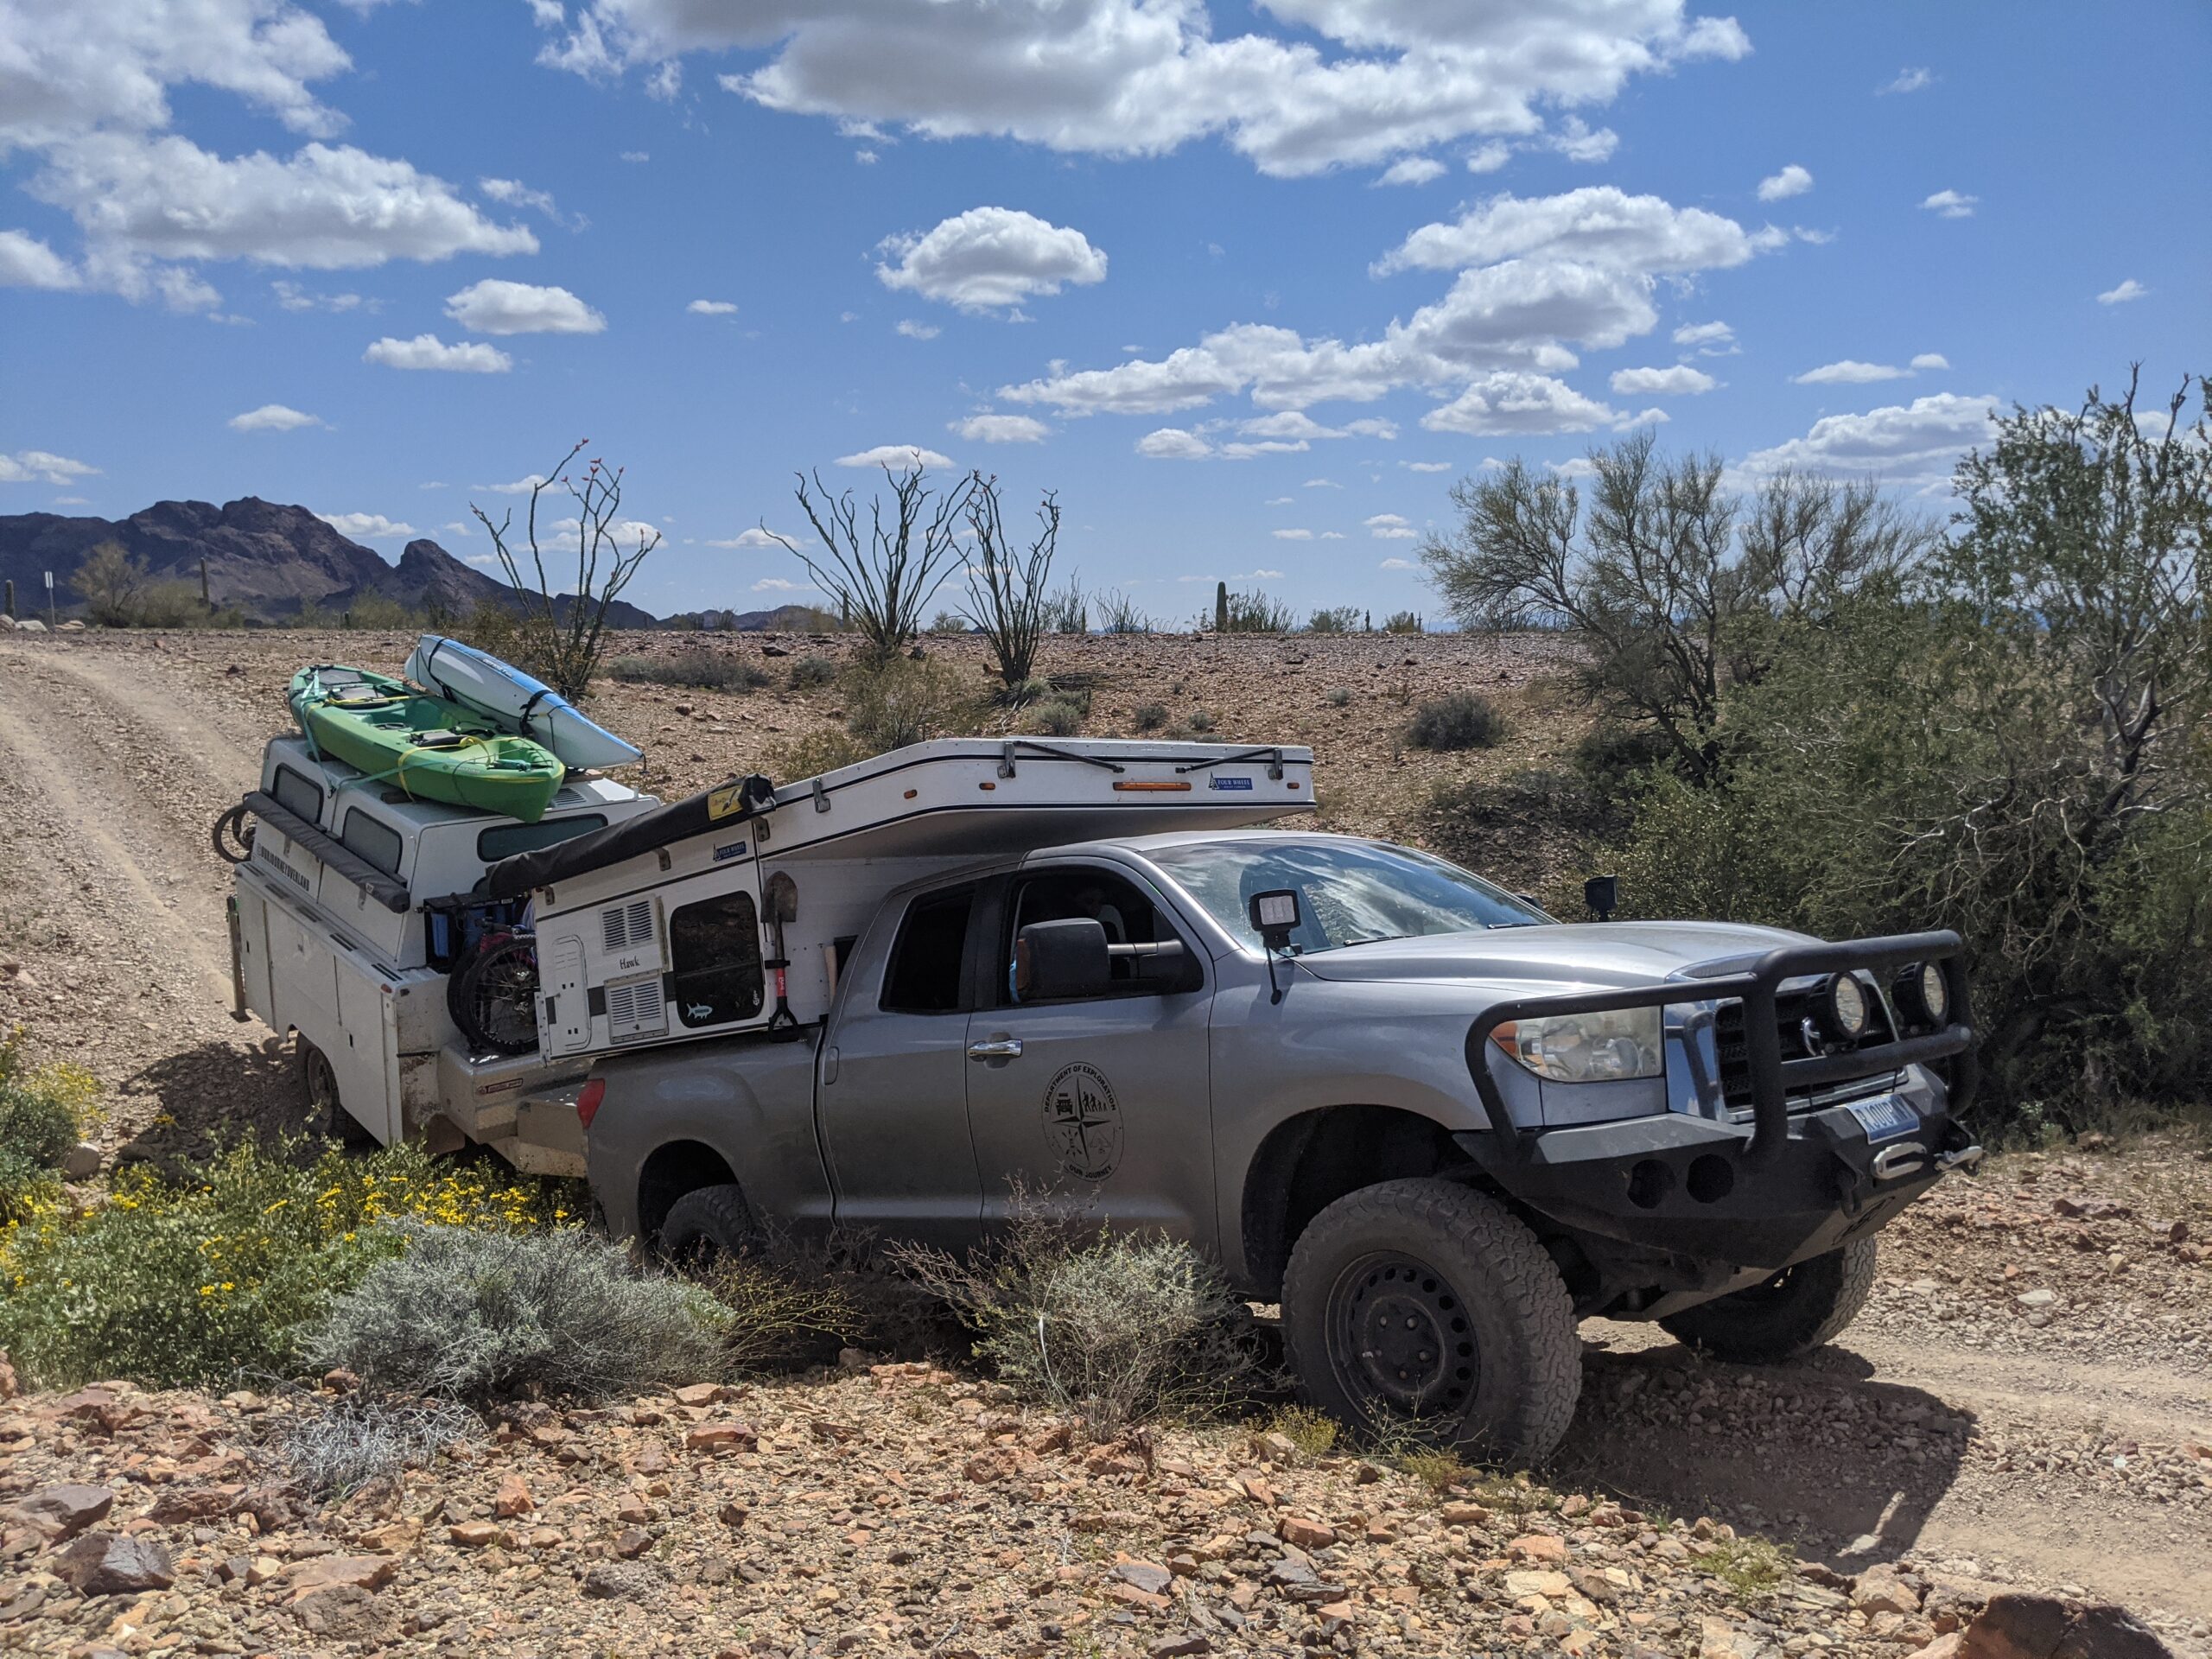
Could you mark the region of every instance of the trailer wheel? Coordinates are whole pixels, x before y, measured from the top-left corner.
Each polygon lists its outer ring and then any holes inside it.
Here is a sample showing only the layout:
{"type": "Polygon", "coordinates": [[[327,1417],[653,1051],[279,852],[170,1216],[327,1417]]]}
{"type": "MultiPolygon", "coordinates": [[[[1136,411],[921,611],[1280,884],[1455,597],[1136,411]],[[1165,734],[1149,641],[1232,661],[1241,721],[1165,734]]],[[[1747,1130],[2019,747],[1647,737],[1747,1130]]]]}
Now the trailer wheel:
{"type": "Polygon", "coordinates": [[[701,1187],[682,1196],[671,1206],[658,1235],[658,1250],[664,1258],[680,1266],[710,1265],[716,1258],[742,1253],[757,1236],[757,1230],[740,1187],[733,1183],[701,1187]]]}
{"type": "Polygon", "coordinates": [[[334,1067],[327,1056],[302,1035],[296,1040],[303,1073],[305,1098],[315,1128],[345,1147],[366,1148],[376,1145],[375,1137],[346,1110],[341,1100],[334,1067]]]}
{"type": "Polygon", "coordinates": [[[1872,1288],[1877,1262],[1877,1239],[1870,1236],[1786,1268],[1758,1286],[1717,1298],[1659,1320],[1662,1328],[1681,1341],[1730,1363],[1777,1363],[1800,1357],[1837,1337],[1865,1306],[1872,1288]]]}
{"type": "Polygon", "coordinates": [[[1573,1418],[1581,1383],[1580,1349],[1572,1301],[1559,1268],[1529,1229],[1490,1196],[1446,1179],[1393,1179],[1352,1192],[1323,1210],[1296,1240],[1281,1296],[1288,1352],[1310,1402],[1356,1428],[1382,1439],[1411,1434],[1507,1459],[1540,1459],[1555,1448],[1573,1418]]]}

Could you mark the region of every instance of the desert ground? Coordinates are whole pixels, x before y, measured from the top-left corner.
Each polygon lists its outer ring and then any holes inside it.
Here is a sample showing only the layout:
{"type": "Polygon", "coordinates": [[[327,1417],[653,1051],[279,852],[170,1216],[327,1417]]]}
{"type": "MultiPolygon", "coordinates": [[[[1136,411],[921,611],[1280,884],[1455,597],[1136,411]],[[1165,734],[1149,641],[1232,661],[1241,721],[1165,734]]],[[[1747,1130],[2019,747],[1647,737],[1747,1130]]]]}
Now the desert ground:
{"type": "MultiPolygon", "coordinates": [[[[485,1443],[319,1514],[276,1491],[258,1447],[282,1400],[102,1390],[0,1402],[0,1506],[60,1482],[106,1489],[114,1527],[164,1542],[173,1582],[86,1601],[43,1565],[56,1525],[0,1527],[0,1643],[41,1652],[928,1653],[1465,1652],[1505,1649],[1738,1659],[1833,1649],[1904,1658],[2005,1586],[2126,1604],[2183,1656],[2212,1650],[2212,1150],[2173,1133],[2007,1153],[1940,1188],[1887,1232],[1876,1300],[1838,1342],[1804,1363],[1752,1371],[1711,1364],[1641,1325],[1586,1324],[1582,1414],[1551,1468],[1440,1496],[1394,1468],[1237,1429],[1166,1430],[1124,1447],[1088,1448],[976,1377],[849,1358],[844,1369],[804,1379],[694,1390],[604,1413],[524,1409],[485,1443]],[[1741,1568],[1751,1538],[1795,1552],[1777,1586],[1741,1568]]],[[[106,1155],[161,1157],[305,1121],[296,1065],[279,1035],[231,1019],[222,864],[208,827],[257,777],[259,746],[289,724],[282,690],[302,663],[333,659],[397,670],[403,636],[274,632],[18,636],[0,639],[0,1028],[24,1027],[38,1057],[75,1059],[109,1086],[106,1155]]],[[[1122,734],[1140,702],[1211,713],[1224,736],[1312,743],[1328,825],[1416,837],[1433,786],[1560,763],[1581,728],[1553,640],[1374,636],[1057,639],[1044,671],[1090,687],[1090,733],[1122,734]],[[1462,756],[1408,751],[1400,739],[1409,702],[1462,688],[1493,697],[1511,722],[1500,747],[1462,756]]],[[[773,747],[835,721],[837,691],[782,690],[790,661],[840,648],[824,639],[745,635],[711,645],[758,660],[774,683],[747,695],[609,683],[592,712],[650,752],[644,786],[669,798],[760,766],[773,747]]],[[[658,634],[617,641],[614,654],[677,649],[658,634]]],[[[1559,849],[1528,848],[1525,868],[1555,874],[1559,849]]],[[[971,641],[928,647],[980,671],[971,641]]]]}

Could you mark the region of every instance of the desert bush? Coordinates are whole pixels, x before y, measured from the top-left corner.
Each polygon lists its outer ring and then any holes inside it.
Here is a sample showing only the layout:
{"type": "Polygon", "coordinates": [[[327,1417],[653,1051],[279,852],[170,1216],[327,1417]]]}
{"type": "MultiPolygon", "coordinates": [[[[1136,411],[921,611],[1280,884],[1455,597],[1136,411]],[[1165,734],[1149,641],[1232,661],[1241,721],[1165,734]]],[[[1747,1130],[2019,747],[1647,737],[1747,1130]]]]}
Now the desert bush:
{"type": "Polygon", "coordinates": [[[925,632],[932,635],[957,635],[969,632],[970,625],[968,620],[958,613],[949,609],[940,609],[931,619],[925,632]]]}
{"type": "Polygon", "coordinates": [[[1101,590],[1095,597],[1099,608],[1101,631],[1109,634],[1149,634],[1153,630],[1153,624],[1148,615],[1126,594],[1119,590],[1101,590]]]}
{"type": "Polygon", "coordinates": [[[729,654],[702,647],[683,649],[666,657],[626,656],[614,659],[608,671],[613,678],[627,683],[645,683],[689,688],[746,693],[769,684],[769,677],[754,664],[729,654]]]}
{"type": "Polygon", "coordinates": [[[761,766],[772,779],[782,783],[823,775],[869,758],[872,753],[842,728],[826,728],[779,741],[766,750],[761,766]]]}
{"type": "Polygon", "coordinates": [[[1439,783],[1419,805],[1408,840],[1511,890],[1535,893],[1556,915],[1580,915],[1580,889],[1573,889],[1586,848],[1619,832],[1627,819],[1573,772],[1534,768],[1498,780],[1459,779],[1439,783]]]}
{"type": "MultiPolygon", "coordinates": [[[[351,627],[365,630],[411,630],[421,626],[421,615],[394,599],[377,593],[363,593],[346,601],[344,613],[351,627]]],[[[196,608],[196,591],[190,601],[196,608]]]]}
{"type": "Polygon", "coordinates": [[[1459,691],[1421,703],[1408,723],[1406,736],[1410,747],[1437,751],[1459,751],[1494,746],[1504,735],[1505,721],[1494,704],[1476,692],[1459,691]]]}
{"type": "Polygon", "coordinates": [[[1078,575],[1071,574],[1066,584],[1045,601],[1044,619],[1047,632],[1062,634],[1077,634],[1089,632],[1090,604],[1080,587],[1078,575]]]}
{"type": "Polygon", "coordinates": [[[1334,686],[1325,693],[1325,702],[1332,708],[1344,708],[1353,701],[1353,694],[1349,688],[1334,686]]]}
{"type": "Polygon", "coordinates": [[[550,1187],[533,1181],[499,1185],[468,1169],[433,1165],[418,1149],[401,1146],[353,1159],[333,1150],[314,1158],[297,1145],[266,1149],[242,1146],[197,1169],[167,1177],[142,1164],[116,1175],[106,1203],[79,1217],[48,1210],[7,1230],[0,1248],[0,1344],[41,1387],[60,1387],[113,1376],[162,1386],[220,1382],[245,1372],[287,1373],[298,1363],[300,1330],[401,1241],[383,1222],[405,1217],[443,1224],[446,1230],[529,1229],[564,1217],[550,1187]]]}
{"type": "Polygon", "coordinates": [[[528,1394],[598,1401],[715,1373],[725,1317],[704,1291],[674,1280],[639,1275],[622,1250],[574,1228],[518,1234],[406,1222],[391,1230],[404,1248],[375,1262],[305,1336],[302,1351],[317,1364],[345,1367],[373,1389],[476,1402],[528,1394]]]}
{"type": "Polygon", "coordinates": [[[16,1031],[0,1041],[0,1223],[22,1221],[54,1197],[58,1175],[68,1150],[80,1139],[97,1109],[99,1086],[89,1072],[65,1063],[34,1068],[26,1058],[23,1033],[16,1031]]]}
{"type": "Polygon", "coordinates": [[[1361,612],[1357,607],[1346,606],[1325,609],[1317,609],[1312,613],[1307,625],[1307,632],[1322,634],[1341,634],[1358,631],[1361,621],[1361,612]]]}
{"type": "Polygon", "coordinates": [[[1292,632],[1295,626],[1294,613],[1287,601],[1280,601],[1257,590],[1228,592],[1217,599],[1216,617],[1212,619],[1217,632],[1236,633],[1292,632]]]}
{"type": "Polygon", "coordinates": [[[1156,702],[1144,702],[1135,706],[1130,715],[1135,731],[1142,734],[1154,733],[1165,728],[1170,718],[1170,712],[1165,704],[1156,702]]]}
{"type": "Polygon", "coordinates": [[[1405,609],[1392,613],[1385,620],[1382,631],[1389,634],[1419,635],[1425,632],[1422,620],[1417,613],[1405,609]]]}
{"type": "Polygon", "coordinates": [[[791,664],[787,678],[789,688],[794,691],[804,691],[831,684],[836,678],[839,671],[835,660],[824,656],[810,654],[798,658],[791,664]]]}
{"type": "Polygon", "coordinates": [[[484,1424],[470,1409],[452,1402],[356,1392],[326,1400],[315,1398],[281,1421],[270,1442],[300,1487],[318,1497],[339,1500],[375,1478],[425,1465],[446,1446],[483,1438],[484,1424]]]}
{"type": "Polygon", "coordinates": [[[1077,702],[1056,697],[1036,705],[1028,711],[1025,723],[1039,734],[1066,738],[1080,735],[1084,719],[1084,711],[1077,702]]]}
{"type": "Polygon", "coordinates": [[[938,737],[971,733],[977,726],[979,709],[966,679],[950,665],[933,661],[898,658],[876,665],[855,667],[841,682],[847,708],[846,729],[867,755],[876,754],[938,737]]]}
{"type": "Polygon", "coordinates": [[[975,1351],[1020,1395],[1081,1416],[1094,1434],[1108,1438],[1136,1422],[1219,1409],[1245,1398],[1257,1382],[1257,1359],[1245,1336],[1247,1313],[1214,1268],[1184,1243],[1150,1236],[1084,1233],[1019,1204],[1004,1242],[961,1260],[938,1250],[895,1247],[892,1254],[925,1288],[948,1303],[979,1333],[975,1351]]]}
{"type": "Polygon", "coordinates": [[[145,561],[130,554],[119,543],[110,541],[97,544],[88,551],[72,578],[72,585],[86,605],[88,620],[98,625],[116,627],[131,626],[137,620],[139,599],[149,579],[145,561]]]}
{"type": "Polygon", "coordinates": [[[1268,1420],[1267,1433],[1281,1434],[1294,1444],[1301,1454],[1312,1460],[1327,1457],[1337,1446],[1343,1427],[1334,1418],[1308,1406],[1287,1406],[1275,1410],[1268,1420]]]}
{"type": "Polygon", "coordinates": [[[1215,716],[1210,712],[1203,709],[1194,710],[1187,716],[1185,724],[1189,732],[1198,734],[1211,734],[1215,730],[1217,723],[1215,716]]]}
{"type": "Polygon", "coordinates": [[[820,545],[811,550],[778,536],[774,537],[804,564],[818,589],[837,601],[841,616],[862,639],[864,657],[873,665],[887,665],[921,634],[925,608],[954,570],[965,565],[959,534],[982,478],[970,474],[942,494],[931,486],[918,450],[903,472],[883,467],[891,499],[872,500],[865,529],[854,492],[830,493],[817,474],[799,475],[796,497],[820,545]]]}
{"type": "Polygon", "coordinates": [[[825,1240],[802,1243],[772,1233],[747,1255],[718,1256],[702,1282],[725,1311],[722,1348],[732,1367],[741,1372],[793,1368],[830,1360],[846,1346],[902,1358],[946,1351],[956,1332],[944,1303],[891,1263],[867,1234],[841,1230],[825,1240]]]}
{"type": "Polygon", "coordinates": [[[1571,754],[1573,768],[1599,796],[1608,801],[1622,800],[1643,774],[1666,760],[1673,750],[1664,734],[1656,728],[1602,720],[1579,739],[1571,754]]]}

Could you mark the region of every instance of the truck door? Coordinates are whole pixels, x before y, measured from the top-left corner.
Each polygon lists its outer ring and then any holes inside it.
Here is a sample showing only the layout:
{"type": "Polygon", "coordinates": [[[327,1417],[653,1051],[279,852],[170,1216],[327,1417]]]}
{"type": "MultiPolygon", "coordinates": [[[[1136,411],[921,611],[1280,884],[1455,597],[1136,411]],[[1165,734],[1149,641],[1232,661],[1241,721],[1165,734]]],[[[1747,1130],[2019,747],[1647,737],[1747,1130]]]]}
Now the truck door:
{"type": "Polygon", "coordinates": [[[982,1195],[967,1116],[967,1030],[982,941],[970,937],[978,891],[973,883],[922,894],[908,901],[887,952],[865,950],[845,990],[821,1059],[819,1120],[840,1221],[957,1250],[979,1237],[982,1195]]]}
{"type": "Polygon", "coordinates": [[[1048,1210],[1128,1229],[1156,1230],[1211,1252],[1217,1249],[1208,1033],[1208,964],[1171,921],[1164,905],[1128,873],[1101,864],[1062,864],[1023,870],[1010,879],[989,922],[992,970],[981,1005],[968,1020],[967,1098],[988,1229],[1004,1221],[1015,1183],[1048,1210]],[[1177,960],[1116,957],[1113,987],[1103,995],[1017,1006],[1008,978],[1014,939],[1023,925],[1083,918],[1100,920],[1110,944],[1180,941],[1185,953],[1177,960]]]}

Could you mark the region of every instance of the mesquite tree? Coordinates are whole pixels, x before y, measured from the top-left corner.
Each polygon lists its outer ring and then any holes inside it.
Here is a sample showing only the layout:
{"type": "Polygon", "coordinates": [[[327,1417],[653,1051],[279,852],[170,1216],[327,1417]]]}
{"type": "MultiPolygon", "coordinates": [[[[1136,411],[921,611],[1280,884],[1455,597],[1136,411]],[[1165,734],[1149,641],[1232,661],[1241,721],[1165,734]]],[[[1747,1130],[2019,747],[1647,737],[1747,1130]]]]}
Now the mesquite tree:
{"type": "Polygon", "coordinates": [[[869,524],[863,532],[859,505],[851,490],[833,495],[817,473],[798,474],[797,498],[823,547],[818,558],[762,524],[761,528],[800,561],[823,592],[837,601],[848,624],[864,637],[866,660],[880,666],[902,652],[924,632],[928,603],[961,562],[960,529],[979,478],[973,474],[941,496],[929,486],[918,451],[903,474],[883,467],[892,499],[874,498],[869,505],[869,524]]]}
{"type": "Polygon", "coordinates": [[[976,475],[972,479],[966,514],[975,544],[966,566],[970,602],[963,613],[989,644],[1001,683],[1010,690],[1033,677],[1040,639],[1048,630],[1054,605],[1046,590],[1061,519],[1054,493],[1046,492],[1038,510],[1040,531],[1025,550],[1018,550],[1010,542],[1003,524],[998,482],[976,475]]]}
{"type": "Polygon", "coordinates": [[[512,508],[495,524],[473,502],[470,509],[487,531],[518,601],[523,659],[563,696],[573,701],[583,696],[600,658],[608,613],[662,537],[652,527],[620,519],[623,469],[594,459],[580,478],[569,471],[589,441],[580,440],[553,469],[552,474],[532,484],[525,525],[530,576],[525,580],[521,557],[508,543],[512,508]],[[566,491],[575,505],[575,519],[545,526],[550,545],[540,545],[540,499],[556,486],[566,491]],[[574,589],[557,593],[547,558],[563,568],[566,543],[574,538],[574,589]]]}

